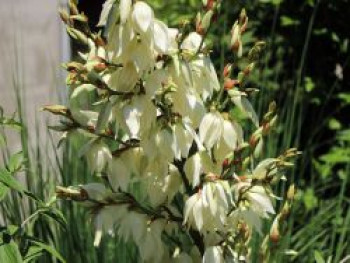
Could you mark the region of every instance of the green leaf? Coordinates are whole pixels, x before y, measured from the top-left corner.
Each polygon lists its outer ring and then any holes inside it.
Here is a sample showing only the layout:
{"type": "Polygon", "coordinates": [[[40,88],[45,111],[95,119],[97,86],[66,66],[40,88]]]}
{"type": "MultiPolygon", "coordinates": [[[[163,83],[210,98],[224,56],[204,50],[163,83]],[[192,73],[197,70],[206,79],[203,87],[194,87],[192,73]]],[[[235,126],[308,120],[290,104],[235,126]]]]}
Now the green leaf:
{"type": "Polygon", "coordinates": [[[38,246],[30,246],[30,247],[27,253],[24,258],[23,262],[26,263],[28,263],[43,255],[43,248],[42,248],[38,246]]]}
{"type": "Polygon", "coordinates": [[[21,123],[20,123],[15,120],[11,118],[6,118],[1,116],[0,119],[0,125],[3,125],[8,127],[11,128],[18,130],[20,130],[22,127],[21,123]]]}
{"type": "Polygon", "coordinates": [[[348,130],[343,130],[337,134],[337,139],[341,141],[348,141],[349,143],[350,139],[350,129],[346,129],[348,130]]]}
{"type": "Polygon", "coordinates": [[[310,210],[314,208],[318,205],[318,200],[314,193],[314,190],[310,188],[309,189],[308,188],[304,194],[303,199],[305,206],[307,210],[310,210]]]}
{"type": "Polygon", "coordinates": [[[333,147],[330,152],[327,153],[321,156],[320,159],[321,160],[326,163],[336,164],[341,163],[348,163],[348,162],[350,158],[350,149],[342,147],[333,147]]]}
{"type": "Polygon", "coordinates": [[[21,169],[23,162],[24,158],[23,156],[23,152],[21,151],[17,153],[12,155],[10,158],[8,165],[8,168],[11,173],[13,173],[17,172],[21,169]]]}
{"type": "Polygon", "coordinates": [[[0,201],[2,201],[6,196],[9,191],[9,188],[5,185],[2,183],[0,183],[0,201]]]}
{"type": "Polygon", "coordinates": [[[305,77],[305,89],[307,93],[308,91],[308,93],[312,91],[313,89],[314,91],[315,85],[313,81],[310,77],[305,77]]]}
{"type": "Polygon", "coordinates": [[[272,4],[277,6],[278,5],[279,5],[284,1],[282,0],[272,0],[272,4]]]}
{"type": "Polygon", "coordinates": [[[301,22],[297,20],[287,16],[281,16],[280,21],[281,21],[281,25],[284,26],[293,26],[301,24],[299,23],[301,22]]]}
{"type": "Polygon", "coordinates": [[[325,263],[325,261],[322,255],[319,251],[315,250],[314,252],[314,256],[316,263],[325,263]]]}
{"type": "Polygon", "coordinates": [[[337,130],[341,129],[342,126],[340,122],[336,119],[335,118],[331,118],[329,121],[328,126],[331,130],[337,130]]]}
{"type": "Polygon", "coordinates": [[[54,248],[41,242],[34,240],[30,239],[29,241],[37,246],[41,248],[50,254],[54,257],[58,259],[60,262],[65,263],[67,263],[66,262],[59,252],[54,248]]]}
{"type": "Polygon", "coordinates": [[[0,183],[2,183],[7,186],[14,190],[15,190],[22,193],[25,190],[23,186],[13,177],[11,173],[4,169],[1,169],[0,172],[0,183]]]}
{"type": "Polygon", "coordinates": [[[62,228],[66,229],[67,223],[67,222],[62,212],[56,209],[52,208],[51,209],[43,212],[43,214],[56,221],[62,228]]]}
{"type": "Polygon", "coordinates": [[[3,242],[4,241],[0,240],[0,262],[9,263],[19,263],[23,262],[23,260],[18,247],[14,241],[11,241],[11,242],[7,244],[3,244],[3,242]]]}
{"type": "Polygon", "coordinates": [[[338,96],[339,99],[343,100],[343,102],[347,103],[345,104],[350,104],[350,93],[339,93],[338,96]]]}
{"type": "Polygon", "coordinates": [[[281,4],[284,0],[260,0],[261,3],[276,5],[276,6],[281,4]]]}

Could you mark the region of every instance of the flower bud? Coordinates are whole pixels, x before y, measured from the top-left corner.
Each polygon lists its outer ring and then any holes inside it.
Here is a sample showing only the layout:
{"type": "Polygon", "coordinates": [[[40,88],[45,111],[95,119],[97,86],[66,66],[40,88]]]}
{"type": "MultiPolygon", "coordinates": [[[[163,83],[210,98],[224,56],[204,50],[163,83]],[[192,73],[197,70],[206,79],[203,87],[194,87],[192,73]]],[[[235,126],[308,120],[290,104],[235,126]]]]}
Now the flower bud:
{"type": "Polygon", "coordinates": [[[88,17],[86,15],[82,14],[78,14],[76,15],[72,15],[70,18],[70,19],[84,23],[87,23],[88,21],[88,17]]]}
{"type": "Polygon", "coordinates": [[[214,13],[212,10],[210,10],[206,12],[201,22],[202,27],[206,32],[209,27],[214,13]]]}
{"type": "Polygon", "coordinates": [[[66,10],[62,9],[59,9],[59,14],[61,18],[62,21],[66,24],[68,24],[70,21],[69,15],[66,10]]]}
{"type": "Polygon", "coordinates": [[[106,46],[106,44],[102,37],[99,35],[97,35],[94,40],[95,43],[97,47],[102,47],[106,46]]]}
{"type": "Polygon", "coordinates": [[[236,86],[237,85],[239,85],[239,81],[237,80],[233,80],[229,78],[226,78],[224,82],[224,89],[226,90],[230,90],[236,86]]]}
{"type": "Polygon", "coordinates": [[[236,21],[231,30],[231,40],[230,44],[232,48],[233,48],[238,45],[238,43],[240,39],[240,27],[237,21],[236,21]]]}
{"type": "Polygon", "coordinates": [[[78,15],[79,13],[78,9],[77,8],[77,1],[75,0],[70,0],[69,3],[70,13],[73,15],[78,15]]]}
{"type": "Polygon", "coordinates": [[[198,12],[196,16],[196,23],[195,21],[196,28],[196,32],[200,35],[204,35],[205,31],[202,25],[202,20],[200,12],[198,12]]]}
{"type": "Polygon", "coordinates": [[[212,10],[214,8],[215,0],[207,0],[203,1],[203,3],[205,7],[206,10],[212,10]]]}
{"type": "Polygon", "coordinates": [[[239,23],[241,27],[240,32],[243,33],[244,33],[247,27],[248,21],[248,19],[245,9],[242,9],[241,14],[240,12],[239,23]]]}
{"type": "Polygon", "coordinates": [[[70,187],[68,188],[63,187],[59,186],[56,186],[56,195],[58,198],[65,199],[70,199],[76,201],[84,201],[88,199],[88,195],[86,191],[83,189],[75,189],[70,187]]]}
{"type": "Polygon", "coordinates": [[[72,27],[67,27],[66,29],[68,34],[74,39],[82,43],[87,45],[88,43],[88,39],[86,35],[80,31],[72,27]]]}
{"type": "Polygon", "coordinates": [[[274,243],[275,243],[279,242],[280,238],[279,227],[279,219],[280,218],[276,217],[272,225],[270,232],[270,240],[274,243]]]}
{"type": "Polygon", "coordinates": [[[288,202],[285,202],[280,214],[281,214],[281,220],[283,220],[287,218],[289,216],[290,212],[290,206],[288,202]]]}
{"type": "Polygon", "coordinates": [[[223,72],[223,76],[226,78],[227,76],[228,78],[231,73],[232,69],[232,64],[228,63],[224,68],[223,72]]]}
{"type": "Polygon", "coordinates": [[[53,114],[56,115],[67,116],[69,112],[68,108],[64,106],[60,105],[47,105],[42,108],[43,111],[48,111],[53,114]]]}
{"type": "Polygon", "coordinates": [[[223,169],[229,168],[228,167],[230,163],[230,162],[228,158],[224,159],[224,161],[222,163],[223,169]]]}
{"type": "Polygon", "coordinates": [[[243,71],[243,72],[246,76],[249,75],[254,68],[255,67],[255,63],[250,63],[243,71]]]}
{"type": "Polygon", "coordinates": [[[287,199],[291,201],[293,201],[295,196],[296,191],[295,186],[293,183],[289,188],[287,192],[287,199]]]}

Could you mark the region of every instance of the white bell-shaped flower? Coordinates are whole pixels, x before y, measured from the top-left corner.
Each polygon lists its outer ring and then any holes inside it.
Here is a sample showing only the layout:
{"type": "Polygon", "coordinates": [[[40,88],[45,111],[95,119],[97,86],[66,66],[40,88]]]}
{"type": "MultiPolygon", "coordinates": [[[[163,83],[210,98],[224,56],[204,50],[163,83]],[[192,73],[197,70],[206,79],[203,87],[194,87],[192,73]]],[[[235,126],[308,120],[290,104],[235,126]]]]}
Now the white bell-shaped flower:
{"type": "Polygon", "coordinates": [[[199,136],[202,143],[209,149],[210,149],[217,143],[221,136],[223,132],[224,126],[224,120],[220,113],[216,111],[214,111],[206,114],[203,118],[200,124],[199,129],[199,136]]]}
{"type": "Polygon", "coordinates": [[[128,186],[131,179],[131,172],[130,168],[126,165],[124,158],[125,160],[125,155],[123,154],[119,157],[113,157],[110,162],[108,168],[108,179],[111,186],[114,190],[115,191],[117,191],[119,187],[124,191],[127,191],[128,186]]]}
{"type": "Polygon", "coordinates": [[[99,141],[94,143],[93,143],[89,149],[86,153],[87,161],[91,171],[93,172],[100,173],[104,170],[109,162],[112,158],[111,152],[110,151],[107,145],[99,141]]]}

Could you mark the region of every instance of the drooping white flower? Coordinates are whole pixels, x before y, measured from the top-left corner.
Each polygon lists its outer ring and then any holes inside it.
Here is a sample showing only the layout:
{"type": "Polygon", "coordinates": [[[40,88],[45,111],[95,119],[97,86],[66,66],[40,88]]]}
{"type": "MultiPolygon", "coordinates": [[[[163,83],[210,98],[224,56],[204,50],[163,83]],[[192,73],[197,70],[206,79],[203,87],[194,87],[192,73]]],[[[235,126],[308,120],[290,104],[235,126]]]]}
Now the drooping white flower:
{"type": "Polygon", "coordinates": [[[203,185],[202,193],[204,202],[206,206],[208,206],[211,213],[214,217],[218,217],[220,221],[224,224],[226,219],[226,217],[228,210],[232,205],[232,200],[230,187],[226,181],[217,180],[213,182],[208,182],[203,185]]]}
{"type": "Polygon", "coordinates": [[[148,219],[146,215],[145,214],[141,214],[133,211],[128,211],[120,220],[118,224],[119,226],[117,234],[126,242],[130,241],[128,240],[133,240],[134,242],[138,244],[141,240],[145,234],[147,230],[147,223],[148,219]]]}
{"type": "Polygon", "coordinates": [[[227,200],[223,201],[222,195],[217,193],[213,194],[207,192],[213,189],[206,189],[205,196],[202,190],[189,197],[185,203],[184,214],[184,220],[183,224],[194,228],[201,232],[206,233],[214,232],[218,229],[223,229],[226,220],[227,208],[227,200]],[[217,213],[213,215],[211,210],[213,209],[207,199],[210,195],[212,199],[210,202],[215,202],[216,209],[217,213]]]}
{"type": "Polygon", "coordinates": [[[234,185],[234,190],[236,194],[236,199],[240,192],[240,191],[244,190],[244,198],[246,198],[249,203],[248,209],[259,216],[264,218],[268,218],[270,213],[271,214],[275,214],[275,210],[274,210],[271,198],[264,187],[259,185],[251,185],[251,182],[247,181],[241,181],[234,185]]]}
{"type": "Polygon", "coordinates": [[[136,67],[134,63],[130,62],[123,64],[123,67],[117,70],[111,74],[109,79],[108,79],[107,83],[109,87],[117,91],[124,92],[128,92],[134,89],[135,86],[139,78],[139,75],[136,67]]]}
{"type": "Polygon", "coordinates": [[[104,170],[111,159],[112,157],[111,153],[107,145],[99,141],[100,142],[93,143],[89,149],[86,153],[87,161],[91,171],[93,172],[100,173],[104,170]]]}
{"type": "Polygon", "coordinates": [[[181,123],[178,123],[173,126],[174,141],[176,153],[175,156],[177,159],[181,159],[181,157],[182,157],[186,158],[192,145],[194,140],[193,135],[193,133],[192,133],[186,129],[187,127],[181,123]]]}
{"type": "Polygon", "coordinates": [[[170,46],[170,40],[168,28],[164,23],[158,20],[154,20],[153,29],[153,39],[155,51],[159,53],[160,54],[167,54],[170,46]]]}
{"type": "Polygon", "coordinates": [[[192,70],[193,82],[194,89],[200,94],[204,101],[211,97],[214,91],[218,91],[220,88],[220,86],[215,69],[209,57],[207,56],[201,56],[197,59],[193,60],[190,64],[192,70]]]}
{"type": "Polygon", "coordinates": [[[140,256],[143,262],[148,262],[161,263],[162,258],[165,251],[164,245],[161,238],[162,233],[164,229],[165,224],[165,220],[155,220],[148,225],[145,233],[143,237],[136,243],[140,252],[140,256]]]}
{"type": "Polygon", "coordinates": [[[195,32],[191,32],[184,40],[182,43],[181,48],[181,49],[189,51],[193,53],[197,52],[197,51],[199,48],[202,41],[202,36],[195,32]]]}
{"type": "Polygon", "coordinates": [[[131,172],[130,167],[126,166],[125,160],[125,156],[123,153],[121,156],[117,157],[113,157],[110,162],[108,168],[108,179],[111,186],[114,190],[115,191],[117,191],[119,187],[124,191],[127,191],[128,186],[131,179],[131,172]]]}
{"type": "Polygon", "coordinates": [[[203,118],[200,124],[199,129],[199,136],[202,143],[209,149],[211,149],[218,141],[222,134],[224,128],[223,126],[224,120],[220,113],[216,111],[214,111],[206,114],[203,118]]]}
{"type": "Polygon", "coordinates": [[[95,126],[98,118],[98,112],[93,110],[93,106],[92,103],[91,98],[96,90],[95,86],[91,84],[84,84],[75,88],[70,97],[70,110],[73,117],[75,121],[84,126],[95,126]]]}
{"type": "Polygon", "coordinates": [[[102,236],[103,233],[108,233],[112,235],[114,234],[115,227],[123,217],[125,217],[128,212],[128,211],[125,205],[113,206],[115,205],[111,206],[105,206],[98,210],[93,219],[95,230],[94,246],[99,246],[102,236]]]}

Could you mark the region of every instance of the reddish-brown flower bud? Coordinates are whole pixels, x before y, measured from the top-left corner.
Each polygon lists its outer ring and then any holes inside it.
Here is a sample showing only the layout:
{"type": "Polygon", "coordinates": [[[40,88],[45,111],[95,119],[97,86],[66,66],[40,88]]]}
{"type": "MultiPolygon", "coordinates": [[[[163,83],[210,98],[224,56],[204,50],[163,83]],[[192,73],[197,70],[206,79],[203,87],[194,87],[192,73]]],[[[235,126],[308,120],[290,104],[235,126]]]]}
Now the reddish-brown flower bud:
{"type": "Polygon", "coordinates": [[[208,0],[206,5],[205,8],[206,10],[210,10],[213,9],[214,5],[216,1],[217,0],[208,0]]]}
{"type": "Polygon", "coordinates": [[[237,85],[239,85],[239,81],[237,80],[233,80],[229,78],[226,78],[224,82],[224,89],[226,90],[230,90],[236,86],[237,85]]]}
{"type": "Polygon", "coordinates": [[[94,70],[97,72],[101,72],[105,70],[107,67],[105,63],[99,63],[94,66],[94,70]]]}

